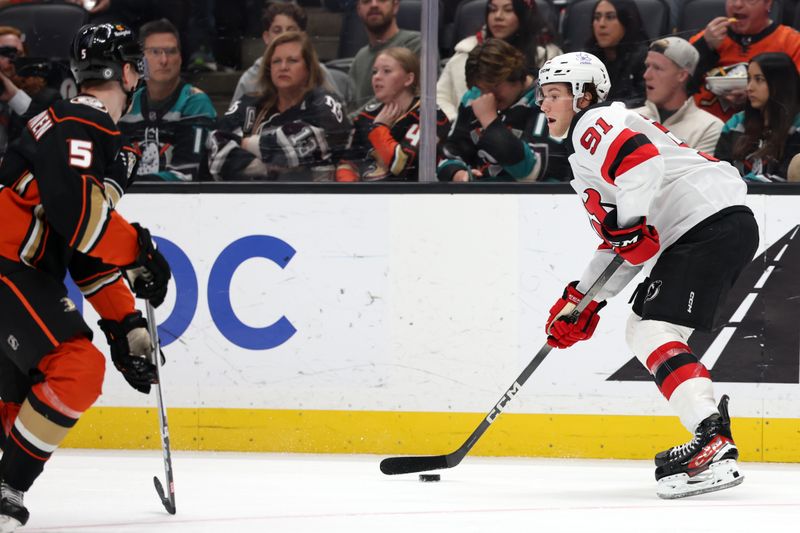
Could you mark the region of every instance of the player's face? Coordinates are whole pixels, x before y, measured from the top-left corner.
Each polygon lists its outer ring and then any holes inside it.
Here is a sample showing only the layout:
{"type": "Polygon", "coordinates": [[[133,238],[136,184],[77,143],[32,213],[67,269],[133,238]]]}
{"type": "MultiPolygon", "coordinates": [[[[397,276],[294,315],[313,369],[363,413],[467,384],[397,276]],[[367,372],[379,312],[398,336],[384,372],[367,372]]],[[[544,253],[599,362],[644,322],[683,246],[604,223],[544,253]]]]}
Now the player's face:
{"type": "Polygon", "coordinates": [[[684,75],[684,70],[679,68],[674,62],[661,53],[649,51],[645,63],[646,69],[643,77],[645,82],[647,100],[658,106],[663,105],[671,99],[676,91],[680,91],[683,83],[684,75]]]}
{"type": "MultiPolygon", "coordinates": [[[[5,34],[0,36],[0,47],[12,47],[16,49],[18,55],[24,55],[23,45],[20,38],[13,34],[5,34]]],[[[0,55],[0,72],[8,76],[12,76],[16,73],[11,59],[5,56],[0,55]]]]}
{"type": "Polygon", "coordinates": [[[179,44],[175,36],[170,33],[156,33],[149,36],[145,39],[143,49],[149,73],[149,80],[158,83],[167,83],[176,81],[180,75],[181,59],[179,44]]]}
{"type": "Polygon", "coordinates": [[[285,32],[292,31],[296,32],[301,31],[299,26],[295,20],[287,15],[280,14],[275,16],[268,30],[263,32],[262,37],[263,41],[267,46],[276,37],[285,32]]]}
{"type": "Polygon", "coordinates": [[[519,28],[519,20],[513,9],[513,5],[512,0],[490,0],[488,7],[487,25],[492,36],[501,39],[506,39],[515,33],[519,28]]]}
{"type": "Polygon", "coordinates": [[[380,54],[376,59],[373,65],[372,85],[375,96],[380,102],[387,103],[392,101],[404,91],[409,89],[413,84],[414,80],[414,74],[405,71],[399,62],[391,56],[384,54],[380,54]]]}
{"type": "Polygon", "coordinates": [[[377,33],[381,33],[387,29],[395,18],[399,5],[396,0],[357,0],[357,13],[368,30],[377,33]]]}
{"type": "Polygon", "coordinates": [[[600,48],[612,48],[617,46],[624,36],[625,32],[624,27],[618,19],[616,10],[610,2],[602,1],[597,6],[593,15],[593,29],[594,35],[600,48]]]}
{"type": "Polygon", "coordinates": [[[738,19],[730,27],[736,32],[742,34],[754,34],[759,32],[764,29],[769,19],[769,13],[771,6],[771,0],[726,0],[726,16],[738,19]]]}
{"type": "Polygon", "coordinates": [[[547,118],[550,135],[557,137],[562,137],[567,133],[572,119],[576,113],[573,108],[573,96],[569,85],[564,83],[545,84],[541,89],[543,99],[540,105],[541,109],[545,114],[547,118]]]}
{"type": "Polygon", "coordinates": [[[302,45],[298,42],[287,42],[276,47],[270,62],[270,74],[272,82],[279,92],[284,91],[294,91],[302,89],[307,83],[309,76],[309,72],[302,54],[302,45]]]}
{"type": "Polygon", "coordinates": [[[757,109],[761,109],[765,106],[769,99],[769,86],[758,63],[754,62],[750,62],[748,69],[748,80],[746,89],[748,98],[753,108],[757,109]]]}

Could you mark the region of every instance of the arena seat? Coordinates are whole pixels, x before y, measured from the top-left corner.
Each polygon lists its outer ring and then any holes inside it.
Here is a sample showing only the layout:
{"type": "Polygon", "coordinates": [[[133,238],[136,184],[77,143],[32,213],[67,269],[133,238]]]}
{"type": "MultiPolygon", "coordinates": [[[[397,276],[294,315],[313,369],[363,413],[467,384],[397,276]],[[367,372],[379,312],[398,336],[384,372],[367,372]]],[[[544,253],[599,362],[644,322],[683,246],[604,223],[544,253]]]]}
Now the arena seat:
{"type": "MultiPolygon", "coordinates": [[[[487,0],[464,0],[457,8],[451,30],[449,29],[447,38],[441,41],[444,48],[451,52],[457,43],[461,40],[476,33],[484,23],[487,0]]],[[[536,0],[537,9],[550,24],[554,32],[558,32],[558,9],[553,5],[552,0],[536,0]]]]}
{"type": "MultiPolygon", "coordinates": [[[[593,11],[597,0],[577,0],[567,5],[562,34],[565,51],[575,51],[584,49],[585,44],[591,35],[591,24],[593,11]]],[[[664,0],[635,0],[643,20],[643,29],[650,39],[670,34],[670,12],[669,7],[664,0]]]]}
{"type": "Polygon", "coordinates": [[[64,3],[40,3],[15,4],[0,9],[0,25],[12,26],[21,30],[25,35],[25,42],[29,56],[53,59],[65,59],[69,57],[69,50],[74,37],[80,27],[88,22],[88,12],[82,7],[74,4],[64,3]]]}

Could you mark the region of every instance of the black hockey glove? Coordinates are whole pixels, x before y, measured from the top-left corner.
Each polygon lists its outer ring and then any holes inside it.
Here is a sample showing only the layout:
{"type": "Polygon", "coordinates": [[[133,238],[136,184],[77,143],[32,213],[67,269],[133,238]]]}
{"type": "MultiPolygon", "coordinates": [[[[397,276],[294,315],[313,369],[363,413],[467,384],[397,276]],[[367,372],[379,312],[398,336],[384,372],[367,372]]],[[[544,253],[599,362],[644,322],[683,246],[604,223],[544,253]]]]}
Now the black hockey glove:
{"type": "Polygon", "coordinates": [[[104,333],[109,344],[112,360],[115,366],[129,384],[136,390],[148,395],[152,385],[158,382],[158,376],[156,367],[152,360],[153,345],[147,327],[147,320],[137,311],[128,315],[120,322],[102,319],[98,323],[104,333]]]}
{"type": "Polygon", "coordinates": [[[126,144],[120,151],[112,165],[112,178],[125,190],[134,182],[137,176],[140,161],[140,157],[136,150],[131,146],[126,144]]]}
{"type": "Polygon", "coordinates": [[[168,283],[171,276],[171,271],[168,263],[162,254],[156,249],[148,230],[136,223],[131,224],[137,231],[140,252],[136,262],[123,268],[124,272],[133,291],[137,297],[148,300],[154,307],[158,307],[164,300],[167,292],[168,283]]]}

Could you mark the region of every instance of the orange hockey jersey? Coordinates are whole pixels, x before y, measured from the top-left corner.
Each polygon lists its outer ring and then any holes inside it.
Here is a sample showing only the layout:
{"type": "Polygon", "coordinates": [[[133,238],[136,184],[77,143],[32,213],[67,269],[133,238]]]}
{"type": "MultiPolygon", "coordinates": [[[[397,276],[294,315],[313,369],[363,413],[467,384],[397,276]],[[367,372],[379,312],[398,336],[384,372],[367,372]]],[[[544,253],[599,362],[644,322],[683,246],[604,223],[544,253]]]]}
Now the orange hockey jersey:
{"type": "Polygon", "coordinates": [[[717,50],[711,49],[703,38],[705,30],[692,37],[690,41],[700,53],[700,58],[695,75],[700,87],[700,91],[693,96],[698,107],[715,115],[726,122],[738,110],[730,108],[715,95],[705,87],[705,79],[707,72],[715,67],[724,67],[750,61],[754,56],[766,52],[783,52],[790,56],[800,71],[800,33],[788,26],[778,24],[774,22],[761,32],[755,35],[745,35],[737,34],[729,29],[727,35],[717,50]]]}

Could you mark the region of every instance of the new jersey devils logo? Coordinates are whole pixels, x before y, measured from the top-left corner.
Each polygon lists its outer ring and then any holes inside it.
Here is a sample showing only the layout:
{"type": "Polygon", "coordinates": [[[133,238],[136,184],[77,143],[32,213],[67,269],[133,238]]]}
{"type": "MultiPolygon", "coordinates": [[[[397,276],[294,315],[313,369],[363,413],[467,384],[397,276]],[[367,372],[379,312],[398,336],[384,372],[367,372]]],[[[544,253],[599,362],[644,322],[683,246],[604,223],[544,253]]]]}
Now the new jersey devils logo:
{"type": "Polygon", "coordinates": [[[659,295],[660,289],[662,285],[662,280],[655,280],[648,286],[645,301],[650,301],[654,299],[659,295]]]}
{"type": "Polygon", "coordinates": [[[591,225],[599,236],[602,237],[601,225],[609,211],[610,211],[615,207],[614,204],[609,204],[601,202],[601,195],[597,190],[589,188],[584,190],[585,197],[583,201],[585,208],[589,215],[591,225]]]}

